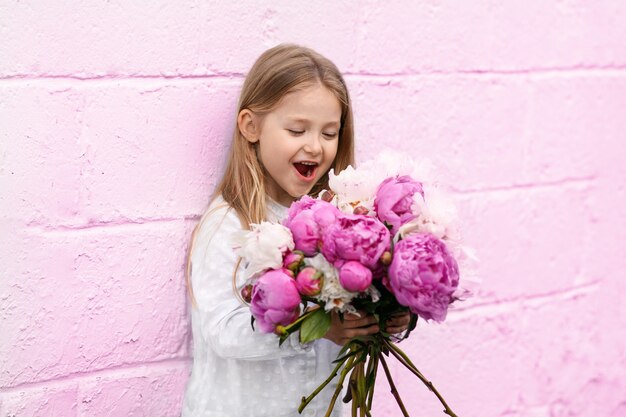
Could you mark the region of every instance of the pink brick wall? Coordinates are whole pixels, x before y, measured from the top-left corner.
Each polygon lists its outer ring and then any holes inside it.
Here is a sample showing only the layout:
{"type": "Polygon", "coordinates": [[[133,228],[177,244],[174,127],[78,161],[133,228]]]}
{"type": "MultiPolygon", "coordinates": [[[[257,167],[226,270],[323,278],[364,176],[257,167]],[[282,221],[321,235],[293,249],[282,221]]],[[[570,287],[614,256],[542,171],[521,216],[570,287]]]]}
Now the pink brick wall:
{"type": "MultiPolygon", "coordinates": [[[[323,0],[306,6],[286,1],[269,8],[260,1],[217,5],[206,2],[69,2],[2,1],[0,10],[0,416],[177,416],[190,363],[189,330],[183,272],[188,237],[221,173],[234,118],[234,108],[243,75],[261,51],[284,40],[306,44],[331,57],[344,72],[353,96],[359,159],[367,158],[385,146],[432,159],[455,187],[455,195],[466,221],[466,237],[480,254],[483,285],[477,297],[456,309],[444,325],[422,324],[405,347],[446,396],[460,416],[541,417],[626,416],[626,304],[620,298],[626,290],[626,213],[620,204],[626,203],[626,3],[619,1],[581,1],[364,2],[323,0]]],[[[395,368],[401,391],[414,416],[443,415],[435,398],[401,369],[395,368]]],[[[399,415],[389,394],[380,388],[374,415],[399,415]]]]}

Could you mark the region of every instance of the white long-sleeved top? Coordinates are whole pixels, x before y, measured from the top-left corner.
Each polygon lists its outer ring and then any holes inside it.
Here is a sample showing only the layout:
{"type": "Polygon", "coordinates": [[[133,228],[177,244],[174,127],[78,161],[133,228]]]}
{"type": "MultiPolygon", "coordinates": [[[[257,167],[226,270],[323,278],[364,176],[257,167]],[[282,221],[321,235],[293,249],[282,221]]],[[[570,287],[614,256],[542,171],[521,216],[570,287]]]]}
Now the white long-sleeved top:
{"type": "MultiPolygon", "coordinates": [[[[198,231],[194,248],[191,255],[191,282],[197,306],[191,308],[193,343],[193,366],[184,397],[182,417],[296,417],[301,398],[308,395],[329,376],[340,347],[325,339],[301,346],[295,333],[279,348],[277,336],[252,330],[250,308],[240,302],[232,287],[232,277],[238,258],[233,251],[231,240],[234,233],[241,229],[241,224],[234,210],[218,196],[208,209],[213,211],[208,215],[198,231]]],[[[305,409],[302,416],[323,416],[336,386],[336,381],[332,381],[305,409]]],[[[286,216],[287,208],[268,199],[268,220],[278,222],[286,216]]],[[[238,291],[243,283],[242,268],[240,264],[236,281],[238,291]]],[[[333,416],[341,416],[341,400],[338,399],[333,416]]]]}

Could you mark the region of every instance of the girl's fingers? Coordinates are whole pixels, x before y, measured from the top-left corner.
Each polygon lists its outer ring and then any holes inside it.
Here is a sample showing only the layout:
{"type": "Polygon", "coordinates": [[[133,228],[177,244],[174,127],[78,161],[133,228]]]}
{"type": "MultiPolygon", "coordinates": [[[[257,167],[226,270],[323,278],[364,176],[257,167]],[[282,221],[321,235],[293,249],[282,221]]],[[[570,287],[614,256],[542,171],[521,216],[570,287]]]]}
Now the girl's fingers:
{"type": "Polygon", "coordinates": [[[404,313],[400,315],[392,316],[387,322],[387,326],[391,326],[396,327],[406,325],[408,325],[410,321],[410,314],[406,313],[404,313]]]}
{"type": "Polygon", "coordinates": [[[359,317],[355,315],[349,314],[344,315],[344,321],[343,323],[345,328],[357,328],[369,326],[377,323],[376,319],[372,316],[363,314],[359,317]]]}
{"type": "Polygon", "coordinates": [[[399,327],[388,327],[386,331],[390,334],[396,334],[404,332],[406,329],[407,331],[408,326],[401,326],[399,327]]]}
{"type": "Polygon", "coordinates": [[[346,335],[350,338],[362,336],[366,336],[374,334],[379,332],[380,329],[379,329],[378,325],[373,325],[368,327],[362,328],[357,328],[351,329],[346,331],[346,335]]]}
{"type": "MultiPolygon", "coordinates": [[[[377,321],[374,316],[368,314],[360,310],[358,315],[347,313],[343,316],[343,321],[340,320],[338,315],[333,315],[333,323],[338,339],[340,345],[344,345],[349,342],[352,338],[368,336],[373,335],[379,332],[380,328],[377,321]]],[[[386,332],[392,334],[398,334],[407,330],[410,322],[410,313],[401,313],[391,317],[387,322],[386,332]]]]}
{"type": "Polygon", "coordinates": [[[408,325],[410,320],[398,319],[395,319],[387,321],[387,326],[390,327],[395,327],[408,325]]]}

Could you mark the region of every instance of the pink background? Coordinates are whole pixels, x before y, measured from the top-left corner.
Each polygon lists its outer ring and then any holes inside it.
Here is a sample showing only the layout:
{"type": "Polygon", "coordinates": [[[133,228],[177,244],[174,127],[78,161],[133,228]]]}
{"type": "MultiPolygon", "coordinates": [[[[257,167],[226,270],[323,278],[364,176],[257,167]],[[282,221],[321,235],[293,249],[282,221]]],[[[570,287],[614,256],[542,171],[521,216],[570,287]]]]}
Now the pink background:
{"type": "MultiPolygon", "coordinates": [[[[622,300],[626,287],[626,221],[624,180],[626,176],[626,7],[625,1],[524,1],[420,2],[322,1],[304,6],[283,0],[268,8],[261,0],[219,5],[201,1],[85,2],[5,1],[0,6],[0,416],[178,416],[190,362],[190,335],[183,272],[188,238],[221,174],[233,126],[235,102],[245,74],[260,52],[285,40],[309,45],[332,59],[345,74],[353,100],[360,161],[387,147],[432,159],[456,190],[454,195],[464,217],[467,240],[478,252],[483,285],[477,297],[459,306],[443,325],[421,323],[411,340],[403,344],[421,370],[433,380],[460,417],[626,416],[626,304],[622,300]]],[[[404,370],[393,368],[412,416],[444,416],[436,399],[404,370]]],[[[400,415],[383,384],[378,392],[375,416],[400,415]]]]}

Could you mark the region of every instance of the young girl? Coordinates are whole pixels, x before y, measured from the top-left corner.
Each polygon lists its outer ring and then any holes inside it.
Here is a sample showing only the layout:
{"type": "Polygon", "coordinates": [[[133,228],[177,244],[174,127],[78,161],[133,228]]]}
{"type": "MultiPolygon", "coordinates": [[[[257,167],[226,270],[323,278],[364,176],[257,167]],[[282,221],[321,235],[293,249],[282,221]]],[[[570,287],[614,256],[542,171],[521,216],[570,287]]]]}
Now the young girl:
{"type": "MultiPolygon", "coordinates": [[[[305,345],[300,344],[296,333],[279,348],[277,336],[252,330],[250,309],[240,299],[242,265],[232,249],[231,239],[235,232],[265,220],[279,222],[285,217],[290,204],[304,194],[316,195],[328,186],[328,172],[332,167],[337,173],[353,163],[354,155],[352,110],[346,85],[339,71],[332,62],[310,49],[284,43],[261,54],[251,69],[242,87],[232,146],[226,171],[207,210],[193,234],[188,267],[188,283],[192,299],[193,369],[186,389],[182,417],[227,417],[298,416],[297,408],[302,397],[308,395],[329,375],[340,348],[353,337],[371,335],[380,330],[372,316],[346,315],[343,321],[333,316],[332,325],[325,338],[305,345]]],[[[303,411],[304,416],[323,416],[335,387],[331,384],[303,411]]],[[[388,332],[399,333],[407,328],[408,314],[388,323],[388,332]]],[[[333,416],[340,416],[340,407],[336,407],[333,416]]]]}

